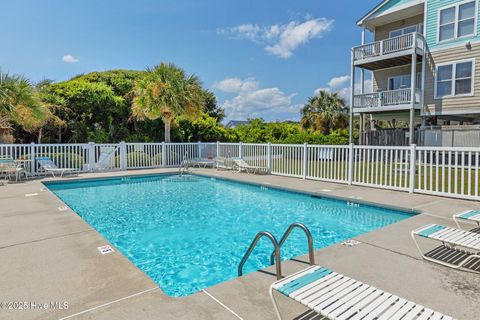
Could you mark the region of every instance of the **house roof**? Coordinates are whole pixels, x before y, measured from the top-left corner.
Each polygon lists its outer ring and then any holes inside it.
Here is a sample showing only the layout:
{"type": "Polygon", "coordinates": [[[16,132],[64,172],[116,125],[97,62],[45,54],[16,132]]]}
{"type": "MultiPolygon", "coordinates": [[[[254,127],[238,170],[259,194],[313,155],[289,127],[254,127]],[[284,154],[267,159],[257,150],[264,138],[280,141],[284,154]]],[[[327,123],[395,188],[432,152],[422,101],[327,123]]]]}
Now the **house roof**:
{"type": "Polygon", "coordinates": [[[226,127],[235,127],[241,125],[248,124],[248,121],[236,120],[233,120],[229,121],[226,125],[226,127]]]}
{"type": "Polygon", "coordinates": [[[357,25],[361,26],[364,22],[367,19],[376,12],[380,9],[387,3],[391,0],[384,0],[381,2],[371,10],[365,15],[357,21],[357,25]]]}
{"type": "Polygon", "coordinates": [[[396,20],[405,18],[407,16],[413,16],[419,14],[418,12],[424,4],[426,0],[384,0],[377,5],[359,20],[357,21],[357,25],[360,26],[365,27],[372,31],[376,26],[385,24],[396,20]]]}

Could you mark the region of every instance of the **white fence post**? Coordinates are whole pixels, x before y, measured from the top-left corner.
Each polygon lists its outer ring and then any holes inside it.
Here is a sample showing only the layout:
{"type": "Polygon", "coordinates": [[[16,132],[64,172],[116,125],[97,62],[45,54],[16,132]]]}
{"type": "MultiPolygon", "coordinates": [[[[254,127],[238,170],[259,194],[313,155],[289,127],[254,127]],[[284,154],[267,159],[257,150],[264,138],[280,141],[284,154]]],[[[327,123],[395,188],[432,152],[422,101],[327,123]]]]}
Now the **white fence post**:
{"type": "Polygon", "coordinates": [[[90,172],[94,171],[95,159],[95,143],[93,142],[89,142],[88,145],[88,168],[90,172]]]}
{"type": "Polygon", "coordinates": [[[352,143],[349,144],[348,153],[348,184],[351,185],[352,185],[353,181],[353,177],[354,159],[354,144],[352,143]]]}
{"type": "Polygon", "coordinates": [[[197,158],[200,159],[202,158],[201,153],[201,143],[199,140],[197,143],[197,158]]]}
{"type": "Polygon", "coordinates": [[[306,143],[304,143],[303,148],[303,156],[302,171],[303,179],[306,179],[307,175],[307,162],[308,148],[308,144],[306,143]]]}
{"type": "Polygon", "coordinates": [[[123,170],[127,170],[128,165],[127,154],[126,145],[124,141],[123,141],[119,143],[120,151],[120,169],[123,170]]]}
{"type": "Polygon", "coordinates": [[[164,167],[166,167],[166,158],[167,160],[166,153],[166,146],[165,142],[162,142],[162,162],[161,166],[164,167]]]}
{"type": "Polygon", "coordinates": [[[416,144],[412,144],[410,147],[410,167],[409,165],[410,173],[410,181],[409,192],[412,193],[413,193],[415,189],[415,185],[416,179],[415,180],[416,174],[416,144]]]}
{"type": "Polygon", "coordinates": [[[242,159],[243,159],[243,144],[241,141],[239,144],[239,158],[242,159]]]}
{"type": "Polygon", "coordinates": [[[272,169],[272,145],[269,141],[267,148],[267,162],[268,172],[271,173],[272,169]]]}
{"type": "Polygon", "coordinates": [[[30,165],[31,174],[34,175],[35,175],[36,171],[36,163],[35,159],[36,155],[35,154],[35,144],[33,141],[30,145],[30,149],[29,154],[30,152],[30,156],[29,160],[31,160],[30,165]]]}
{"type": "Polygon", "coordinates": [[[220,143],[218,140],[216,143],[216,167],[219,168],[219,164],[220,152],[220,143]]]}

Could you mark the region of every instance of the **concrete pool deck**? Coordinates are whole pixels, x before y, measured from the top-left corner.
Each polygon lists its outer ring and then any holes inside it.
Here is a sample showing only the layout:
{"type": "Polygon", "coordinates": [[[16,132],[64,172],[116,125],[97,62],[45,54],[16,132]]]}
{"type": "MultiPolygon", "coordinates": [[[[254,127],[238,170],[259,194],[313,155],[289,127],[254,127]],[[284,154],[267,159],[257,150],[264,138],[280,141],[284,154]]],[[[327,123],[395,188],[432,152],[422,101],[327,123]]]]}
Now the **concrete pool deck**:
{"type": "MultiPolygon", "coordinates": [[[[268,293],[269,285],[276,280],[273,267],[222,283],[187,297],[175,298],[166,296],[156,284],[119,252],[102,255],[96,248],[109,243],[90,226],[69,209],[37,179],[0,187],[0,304],[0,319],[276,319],[268,293]],[[16,302],[13,310],[6,309],[5,302],[16,302]]],[[[197,168],[194,173],[266,185],[362,202],[368,202],[416,211],[421,214],[355,238],[360,244],[350,248],[339,244],[315,251],[316,262],[341,273],[459,319],[480,319],[480,274],[458,271],[422,260],[410,237],[411,230],[429,223],[437,223],[453,227],[452,214],[467,209],[480,209],[480,202],[451,199],[446,198],[268,175],[260,176],[197,168]]],[[[135,171],[85,174],[65,179],[92,178],[131,175],[178,172],[174,169],[152,169],[135,171]]],[[[287,298],[279,298],[280,308],[286,319],[299,318],[307,309],[287,298]]],[[[307,266],[307,255],[283,263],[283,274],[288,275],[307,266]]]]}

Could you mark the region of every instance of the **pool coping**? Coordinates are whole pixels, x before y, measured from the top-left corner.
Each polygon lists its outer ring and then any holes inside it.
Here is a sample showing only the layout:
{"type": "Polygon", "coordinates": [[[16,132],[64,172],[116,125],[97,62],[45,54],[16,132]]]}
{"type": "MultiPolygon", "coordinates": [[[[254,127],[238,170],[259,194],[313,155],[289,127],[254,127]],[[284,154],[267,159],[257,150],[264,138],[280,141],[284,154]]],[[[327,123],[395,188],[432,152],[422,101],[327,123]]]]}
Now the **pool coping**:
{"type": "MultiPolygon", "coordinates": [[[[364,199],[351,198],[315,191],[306,192],[298,188],[285,187],[285,185],[277,186],[267,183],[259,183],[255,181],[257,177],[248,175],[233,175],[228,172],[215,171],[212,169],[194,170],[193,173],[202,176],[227,180],[259,186],[265,186],[270,188],[309,195],[319,196],[323,198],[354,202],[377,207],[402,211],[408,213],[413,212],[423,215],[431,215],[428,210],[418,206],[409,208],[409,207],[394,205],[379,205],[379,202],[372,201],[368,201],[364,199]]],[[[235,284],[247,282],[258,277],[266,277],[259,272],[255,272],[246,276],[227,281],[211,287],[207,288],[208,292],[198,292],[188,296],[182,297],[172,297],[167,295],[162,292],[160,287],[157,285],[120,252],[117,250],[133,267],[141,272],[144,277],[156,286],[150,289],[154,292],[160,291],[164,296],[156,298],[167,301],[180,301],[193,300],[200,297],[205,293],[214,296],[217,303],[223,304],[233,312],[238,312],[239,308],[231,308],[236,302],[223,297],[225,288],[230,287],[235,284]]],[[[117,172],[109,173],[104,176],[97,174],[76,177],[60,178],[52,178],[41,180],[37,180],[18,186],[21,190],[38,182],[43,186],[43,181],[48,182],[60,181],[69,182],[76,180],[102,180],[110,178],[113,179],[124,176],[147,176],[170,175],[178,172],[173,169],[169,169],[161,172],[144,171],[149,173],[140,173],[140,171],[117,172]]],[[[99,304],[93,308],[85,308],[84,311],[100,314],[103,312],[112,312],[113,309],[118,308],[118,304],[112,301],[117,307],[106,304],[99,304]]],[[[429,198],[433,201],[448,201],[454,203],[465,203],[465,205],[471,204],[471,201],[456,201],[439,197],[417,195],[416,198],[429,198]]],[[[326,248],[316,250],[316,255],[331,252],[335,252],[339,250],[339,245],[334,245],[326,248]]],[[[296,184],[302,184],[304,180],[296,178],[292,178],[278,177],[281,182],[296,184]]],[[[338,189],[343,189],[346,185],[309,180],[309,184],[341,186],[338,189]]],[[[371,191],[376,189],[355,186],[354,189],[365,191],[371,191]]],[[[49,194],[65,205],[53,192],[46,188],[49,194]]],[[[109,242],[93,228],[93,232],[105,242],[109,242]]],[[[380,228],[375,231],[367,233],[381,234],[385,232],[380,228]]],[[[290,260],[281,262],[288,266],[292,265],[292,262],[290,260]]],[[[68,317],[82,313],[77,311],[76,313],[64,314],[68,317]]],[[[126,298],[130,300],[138,300],[135,296],[131,298],[127,294],[126,298]]],[[[398,195],[399,193],[395,191],[389,191],[389,194],[398,195]]],[[[152,292],[146,292],[141,296],[150,296],[152,292]]],[[[91,228],[83,219],[79,219],[82,223],[91,228]]],[[[22,198],[23,201],[35,199],[35,197],[31,198],[22,198]]],[[[300,265],[295,262],[293,262],[297,269],[300,265]]],[[[248,311],[241,309],[241,315],[248,311]]],[[[414,216],[406,219],[409,220],[419,216],[414,216]]],[[[438,218],[448,219],[446,217],[436,216],[438,218]]],[[[360,238],[372,238],[372,236],[366,237],[361,236],[360,238]]],[[[271,309],[270,304],[265,307],[271,309]]],[[[302,257],[296,257],[295,259],[302,259],[302,257]]],[[[393,226],[398,225],[398,222],[393,224],[393,226]]],[[[264,177],[273,178],[267,175],[264,177]]],[[[402,193],[404,196],[409,194],[402,193]]],[[[268,271],[269,268],[263,269],[268,271]]]]}

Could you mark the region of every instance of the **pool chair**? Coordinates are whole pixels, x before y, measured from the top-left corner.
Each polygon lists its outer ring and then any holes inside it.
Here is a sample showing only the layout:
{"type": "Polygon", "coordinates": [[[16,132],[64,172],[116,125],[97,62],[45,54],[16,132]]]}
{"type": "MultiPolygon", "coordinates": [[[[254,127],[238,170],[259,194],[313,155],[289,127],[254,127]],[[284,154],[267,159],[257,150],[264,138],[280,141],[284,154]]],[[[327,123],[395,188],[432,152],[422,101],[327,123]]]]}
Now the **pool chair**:
{"type": "Polygon", "coordinates": [[[201,168],[214,167],[217,162],[215,161],[217,160],[211,159],[198,158],[196,159],[188,160],[188,165],[194,168],[196,167],[201,168]]]}
{"type": "Polygon", "coordinates": [[[234,169],[234,160],[233,162],[232,158],[226,157],[220,157],[215,160],[215,161],[217,169],[221,169],[232,170],[234,169]]]}
{"type": "Polygon", "coordinates": [[[469,210],[454,215],[453,218],[459,229],[463,229],[460,225],[459,221],[474,223],[478,226],[474,229],[469,231],[473,232],[480,233],[480,210],[469,210]]]}
{"type": "Polygon", "coordinates": [[[48,157],[37,157],[36,160],[39,167],[44,170],[47,174],[51,173],[53,177],[56,177],[56,173],[57,175],[59,174],[61,178],[65,173],[74,173],[78,174],[78,170],[74,168],[60,168],[48,157]]]}
{"type": "Polygon", "coordinates": [[[235,168],[240,172],[244,171],[247,173],[258,173],[262,172],[264,173],[268,173],[268,169],[264,167],[250,165],[242,159],[240,158],[233,158],[234,164],[235,164],[235,168]]]}
{"type": "Polygon", "coordinates": [[[414,230],[411,235],[422,257],[426,260],[450,267],[456,269],[463,269],[475,272],[480,272],[480,234],[477,233],[435,224],[430,224],[414,230]],[[424,254],[417,241],[418,237],[435,241],[442,245],[424,254]]]}
{"type": "Polygon", "coordinates": [[[328,319],[425,319],[452,320],[453,318],[434,311],[423,306],[399,297],[320,266],[312,266],[273,283],[270,288],[270,294],[278,319],[282,319],[275,297],[274,290],[302,304],[311,310],[328,319]]]}
{"type": "Polygon", "coordinates": [[[17,164],[13,158],[0,158],[0,174],[4,176],[5,180],[10,178],[14,176],[15,177],[15,181],[18,182],[18,180],[23,174],[27,179],[28,177],[28,173],[26,169],[21,165],[17,164]]]}

